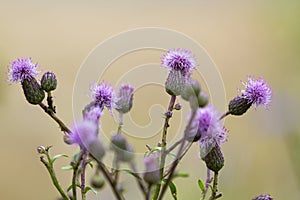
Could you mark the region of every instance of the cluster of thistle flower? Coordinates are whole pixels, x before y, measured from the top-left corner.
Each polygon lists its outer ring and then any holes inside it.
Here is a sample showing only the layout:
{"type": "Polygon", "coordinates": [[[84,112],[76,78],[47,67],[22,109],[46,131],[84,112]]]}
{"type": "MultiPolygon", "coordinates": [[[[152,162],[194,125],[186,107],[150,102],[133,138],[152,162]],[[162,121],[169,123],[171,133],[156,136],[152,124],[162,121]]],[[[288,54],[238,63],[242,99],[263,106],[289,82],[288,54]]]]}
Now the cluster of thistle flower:
{"type": "MultiPolygon", "coordinates": [[[[202,190],[203,200],[210,185],[213,180],[211,200],[222,197],[221,193],[217,195],[217,179],[218,173],[224,165],[224,159],[221,149],[221,144],[227,141],[227,131],[221,120],[228,115],[242,115],[253,105],[257,106],[262,105],[267,108],[271,100],[272,91],[263,78],[256,79],[248,75],[248,81],[243,83],[244,89],[240,90],[240,94],[229,102],[228,111],[222,116],[213,105],[209,104],[208,97],[197,80],[193,80],[191,76],[197,65],[195,57],[188,49],[171,49],[161,57],[162,65],[168,68],[169,73],[165,83],[166,92],[170,95],[170,103],[165,116],[165,123],[159,148],[151,149],[144,159],[145,171],[142,179],[136,171],[134,161],[134,151],[132,147],[127,141],[125,136],[122,132],[122,116],[131,110],[133,103],[134,88],[129,85],[122,85],[116,94],[114,87],[103,81],[90,87],[92,100],[83,110],[83,119],[75,124],[72,129],[68,129],[66,125],[55,115],[56,111],[52,100],[51,91],[55,90],[57,85],[56,76],[51,72],[46,72],[39,83],[36,79],[38,74],[37,65],[32,63],[31,58],[24,58],[13,61],[9,70],[9,80],[13,82],[21,82],[26,99],[31,104],[38,105],[58,123],[64,133],[64,141],[68,144],[76,144],[81,148],[80,153],[73,161],[72,167],[73,171],[73,197],[67,197],[59,184],[54,184],[64,199],[76,199],[76,191],[77,179],[81,173],[81,183],[79,183],[82,193],[82,199],[85,199],[86,188],[84,175],[89,155],[96,160],[99,169],[110,184],[117,199],[125,199],[118,184],[118,167],[110,172],[102,162],[106,149],[98,137],[101,116],[105,107],[110,111],[115,108],[120,114],[118,131],[112,133],[110,149],[114,152],[116,161],[129,163],[141,191],[146,199],[162,199],[166,190],[172,182],[176,167],[191,145],[196,142],[200,145],[200,156],[208,168],[208,176],[210,176],[210,171],[214,171],[214,179],[208,178],[205,186],[202,190]],[[189,102],[191,113],[181,140],[170,147],[167,146],[167,131],[173,110],[181,109],[180,104],[175,104],[177,97],[189,102]],[[179,148],[175,159],[167,171],[165,165],[166,155],[176,148],[179,148]],[[48,95],[47,100],[48,106],[42,103],[45,97],[45,91],[48,95]]],[[[49,148],[39,147],[39,153],[47,155],[48,161],[41,159],[52,176],[53,174],[52,163],[48,152],[49,148]]],[[[273,199],[268,195],[261,195],[254,198],[256,200],[268,200],[273,199]]],[[[98,179],[94,179],[93,186],[101,188],[104,183],[98,179]]],[[[52,177],[53,184],[57,182],[56,176],[52,177]]],[[[173,198],[177,198],[172,190],[173,198]]]]}

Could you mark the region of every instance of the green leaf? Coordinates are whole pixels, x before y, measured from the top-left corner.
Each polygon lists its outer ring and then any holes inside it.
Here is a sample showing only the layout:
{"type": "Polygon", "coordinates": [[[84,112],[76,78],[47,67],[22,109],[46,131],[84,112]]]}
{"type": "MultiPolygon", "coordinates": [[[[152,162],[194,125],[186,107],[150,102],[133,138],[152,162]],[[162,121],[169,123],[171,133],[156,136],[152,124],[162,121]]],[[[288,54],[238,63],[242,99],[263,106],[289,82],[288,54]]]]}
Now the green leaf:
{"type": "Polygon", "coordinates": [[[84,192],[84,193],[88,193],[86,192],[91,191],[95,194],[97,194],[97,192],[94,188],[90,186],[86,186],[84,192]]]}
{"type": "Polygon", "coordinates": [[[198,185],[202,192],[203,194],[205,191],[205,187],[201,179],[198,179],[198,185]]]}
{"type": "MultiPolygon", "coordinates": [[[[68,193],[72,188],[72,184],[68,186],[67,191],[68,193]]],[[[78,183],[75,185],[79,188],[81,188],[80,184],[78,183]]]]}
{"type": "Polygon", "coordinates": [[[69,157],[65,154],[57,154],[59,155],[55,155],[52,159],[51,161],[53,164],[55,160],[56,161],[58,158],[63,157],[69,157]]]}
{"type": "Polygon", "coordinates": [[[73,168],[73,166],[69,165],[65,166],[64,166],[60,169],[65,170],[72,170],[73,168]]]}
{"type": "Polygon", "coordinates": [[[157,147],[153,147],[149,153],[151,153],[149,154],[153,153],[157,151],[161,151],[162,149],[162,147],[155,146],[157,147]]]}
{"type": "Polygon", "coordinates": [[[175,185],[172,181],[171,183],[170,181],[169,186],[173,199],[176,200],[177,200],[177,190],[175,185]]]}
{"type": "Polygon", "coordinates": [[[125,172],[132,175],[133,176],[138,179],[141,179],[141,177],[129,169],[118,169],[120,170],[116,170],[120,172],[125,172]]]}
{"type": "Polygon", "coordinates": [[[183,173],[177,173],[173,175],[173,178],[177,178],[182,177],[180,178],[185,178],[189,177],[189,174],[183,173]]]}

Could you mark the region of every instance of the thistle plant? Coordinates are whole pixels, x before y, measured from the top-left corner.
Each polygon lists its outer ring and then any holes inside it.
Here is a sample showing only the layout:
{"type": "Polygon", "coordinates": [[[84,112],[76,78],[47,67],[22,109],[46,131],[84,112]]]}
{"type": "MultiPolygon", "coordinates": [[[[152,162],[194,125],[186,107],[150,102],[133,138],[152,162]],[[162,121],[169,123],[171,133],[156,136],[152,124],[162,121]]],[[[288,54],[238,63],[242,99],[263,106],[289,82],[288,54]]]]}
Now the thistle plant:
{"type": "MultiPolygon", "coordinates": [[[[169,97],[169,103],[164,116],[164,124],[162,128],[161,140],[151,146],[145,143],[146,151],[143,162],[145,171],[141,173],[137,170],[133,145],[130,144],[122,129],[123,125],[123,115],[129,113],[134,104],[133,100],[134,88],[129,84],[123,84],[119,89],[104,81],[92,84],[90,88],[91,101],[82,109],[82,119],[74,122],[71,129],[57,116],[52,94],[57,89],[58,79],[52,71],[44,73],[39,83],[37,77],[39,73],[37,64],[33,64],[31,58],[22,58],[12,61],[8,70],[9,81],[16,83],[20,82],[26,99],[29,103],[38,106],[56,122],[64,134],[63,141],[68,145],[78,146],[79,150],[71,157],[70,164],[62,169],[71,171],[71,178],[69,187],[65,188],[61,185],[55,171],[54,162],[61,157],[69,157],[64,154],[50,156],[51,146],[38,146],[37,151],[40,155],[40,160],[47,170],[54,186],[60,195],[60,199],[69,200],[85,199],[88,191],[96,192],[105,186],[105,184],[109,184],[116,199],[125,200],[124,189],[120,182],[120,176],[124,173],[130,173],[137,183],[137,188],[146,200],[162,200],[169,188],[173,198],[178,199],[176,187],[173,180],[178,177],[186,177],[186,175],[177,173],[177,167],[192,145],[198,145],[200,158],[198,163],[200,167],[206,168],[207,172],[206,182],[202,182],[199,177],[198,183],[200,190],[201,199],[215,200],[220,198],[224,195],[219,192],[218,184],[220,180],[219,174],[225,165],[225,157],[222,151],[222,144],[227,141],[228,130],[224,125],[222,119],[228,116],[240,116],[246,113],[252,106],[256,107],[261,106],[268,108],[272,97],[272,90],[263,78],[248,77],[246,82],[242,82],[244,88],[239,89],[239,94],[228,103],[228,111],[222,114],[209,102],[208,95],[203,91],[199,82],[191,77],[198,64],[195,57],[190,50],[182,49],[172,49],[161,56],[161,64],[169,70],[165,83],[165,90],[169,97]],[[168,142],[169,128],[172,124],[172,118],[176,111],[183,109],[190,110],[185,129],[180,138],[172,146],[168,142]],[[101,117],[105,109],[109,109],[110,115],[114,109],[118,114],[118,127],[111,131],[110,146],[105,146],[104,142],[100,140],[101,117]],[[108,152],[112,152],[114,156],[112,168],[105,165],[103,159],[108,152]],[[85,171],[91,169],[87,166],[95,166],[95,173],[90,179],[90,186],[85,171]],[[169,165],[166,161],[167,155],[172,155],[174,159],[169,165]],[[188,101],[188,107],[183,107],[178,101],[188,101]],[[129,168],[125,170],[120,169],[120,163],[126,164],[129,168]],[[202,160],[205,165],[200,165],[202,160]],[[46,103],[43,102],[46,96],[46,103]]],[[[269,195],[263,194],[252,199],[259,200],[269,200],[273,198],[269,195]]],[[[197,155],[192,155],[197,159],[197,155]]]]}

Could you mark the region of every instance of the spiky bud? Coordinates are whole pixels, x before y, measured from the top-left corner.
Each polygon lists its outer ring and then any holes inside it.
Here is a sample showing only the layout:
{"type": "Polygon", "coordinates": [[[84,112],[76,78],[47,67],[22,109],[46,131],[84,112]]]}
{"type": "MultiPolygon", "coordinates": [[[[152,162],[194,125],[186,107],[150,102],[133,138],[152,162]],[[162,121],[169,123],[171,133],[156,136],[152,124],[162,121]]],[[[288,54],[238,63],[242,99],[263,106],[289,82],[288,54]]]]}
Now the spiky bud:
{"type": "Polygon", "coordinates": [[[183,92],[182,90],[181,96],[184,100],[189,101],[191,97],[197,97],[201,90],[201,86],[198,81],[194,80],[190,80],[185,86],[183,92]]]}
{"type": "Polygon", "coordinates": [[[260,195],[252,199],[253,200],[273,200],[273,198],[268,194],[263,194],[261,195],[260,195]]]}
{"type": "Polygon", "coordinates": [[[144,180],[149,184],[155,184],[160,181],[161,177],[160,175],[159,164],[159,154],[155,153],[149,155],[144,158],[145,171],[144,176],[144,180]]]}
{"type": "Polygon", "coordinates": [[[42,89],[46,91],[47,92],[49,92],[55,90],[57,86],[57,80],[56,75],[52,72],[47,72],[43,74],[41,81],[41,85],[42,89]]]}
{"type": "Polygon", "coordinates": [[[31,77],[31,78],[24,79],[22,82],[22,85],[23,91],[27,101],[31,104],[36,105],[41,103],[45,97],[45,94],[40,85],[35,78],[31,77]]]}
{"type": "Polygon", "coordinates": [[[215,172],[217,172],[222,169],[222,168],[224,165],[224,158],[220,148],[217,144],[216,146],[211,149],[211,151],[202,159],[205,161],[207,168],[215,172]]]}
{"type": "Polygon", "coordinates": [[[133,96],[134,88],[132,86],[128,85],[122,85],[120,88],[118,95],[115,102],[115,108],[118,112],[122,113],[126,113],[130,111],[132,107],[133,103],[133,96]]]}
{"type": "Polygon", "coordinates": [[[181,94],[186,84],[187,78],[183,75],[181,71],[177,70],[171,70],[169,73],[169,74],[165,83],[165,88],[167,93],[171,95],[177,96],[181,94]]]}
{"type": "Polygon", "coordinates": [[[134,156],[133,153],[133,149],[127,141],[124,135],[120,134],[114,134],[112,135],[111,144],[111,149],[115,152],[116,158],[119,161],[127,162],[131,162],[134,156]]]}
{"type": "Polygon", "coordinates": [[[230,114],[235,115],[242,115],[250,108],[252,104],[250,103],[249,102],[247,99],[240,96],[235,97],[233,100],[232,99],[229,103],[228,109],[229,109],[230,114]]]}

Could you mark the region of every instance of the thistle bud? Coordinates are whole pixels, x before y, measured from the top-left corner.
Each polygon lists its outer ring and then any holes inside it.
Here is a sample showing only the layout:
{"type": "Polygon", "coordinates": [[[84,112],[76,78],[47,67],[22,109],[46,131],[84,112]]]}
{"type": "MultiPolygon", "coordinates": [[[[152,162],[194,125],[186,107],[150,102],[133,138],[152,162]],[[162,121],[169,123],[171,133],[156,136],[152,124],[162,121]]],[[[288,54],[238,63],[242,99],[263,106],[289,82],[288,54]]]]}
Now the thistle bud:
{"type": "Polygon", "coordinates": [[[230,114],[235,115],[241,115],[245,113],[246,113],[246,111],[250,108],[252,104],[250,103],[249,102],[246,98],[243,98],[242,96],[238,96],[236,97],[232,100],[229,103],[228,109],[229,109],[230,114]]]}
{"type": "Polygon", "coordinates": [[[22,85],[23,91],[27,101],[31,104],[36,105],[41,103],[45,97],[45,94],[40,85],[36,80],[36,79],[32,77],[32,78],[25,79],[22,81],[22,85]]]}
{"type": "Polygon", "coordinates": [[[105,186],[105,182],[104,179],[98,174],[96,174],[92,177],[91,184],[94,188],[99,189],[103,188],[104,184],[105,186]]]}
{"type": "Polygon", "coordinates": [[[133,153],[133,149],[128,143],[124,135],[120,134],[113,134],[112,137],[111,144],[111,148],[115,153],[116,157],[118,161],[128,162],[132,161],[133,157],[134,157],[133,153]]]}
{"type": "Polygon", "coordinates": [[[211,151],[202,159],[205,161],[207,168],[215,172],[217,172],[222,169],[222,168],[224,165],[224,158],[220,148],[217,144],[216,146],[211,149],[211,151]]]}
{"type": "Polygon", "coordinates": [[[253,200],[273,200],[273,198],[268,194],[263,194],[261,195],[260,195],[252,199],[253,200]]]}
{"type": "Polygon", "coordinates": [[[171,70],[169,73],[169,74],[165,83],[165,88],[167,93],[171,95],[177,96],[181,94],[185,87],[186,83],[186,78],[182,73],[181,71],[177,70],[171,70]]]}
{"type": "Polygon", "coordinates": [[[144,158],[145,171],[144,175],[144,179],[147,183],[151,184],[155,184],[161,180],[160,172],[159,167],[159,154],[155,153],[149,155],[144,158]]]}
{"type": "Polygon", "coordinates": [[[117,98],[115,103],[116,107],[115,109],[121,113],[126,113],[130,111],[132,107],[133,103],[133,96],[134,88],[129,85],[122,85],[120,88],[117,98]]]}
{"type": "Polygon", "coordinates": [[[182,90],[181,96],[184,100],[189,101],[191,97],[197,97],[201,90],[201,86],[198,81],[194,80],[190,80],[185,86],[183,92],[182,90]]]}
{"type": "Polygon", "coordinates": [[[45,154],[46,152],[46,148],[44,146],[40,146],[37,148],[37,152],[40,154],[45,154]]]}
{"type": "Polygon", "coordinates": [[[198,96],[198,106],[202,108],[205,107],[208,103],[208,97],[206,93],[202,92],[200,92],[198,96]]]}
{"type": "Polygon", "coordinates": [[[45,72],[47,73],[43,74],[41,81],[41,85],[42,89],[46,91],[47,92],[49,92],[55,90],[57,86],[57,82],[56,75],[52,72],[45,72]]]}

